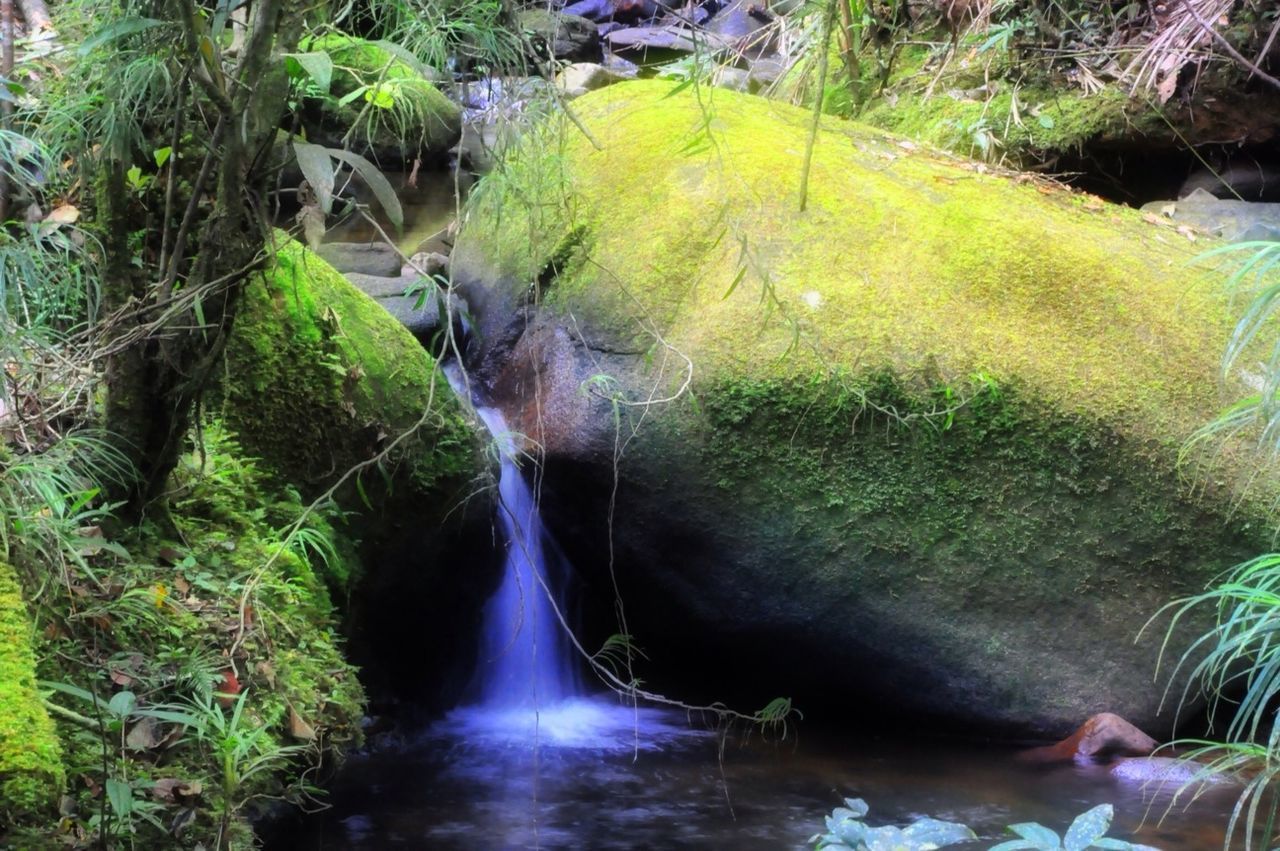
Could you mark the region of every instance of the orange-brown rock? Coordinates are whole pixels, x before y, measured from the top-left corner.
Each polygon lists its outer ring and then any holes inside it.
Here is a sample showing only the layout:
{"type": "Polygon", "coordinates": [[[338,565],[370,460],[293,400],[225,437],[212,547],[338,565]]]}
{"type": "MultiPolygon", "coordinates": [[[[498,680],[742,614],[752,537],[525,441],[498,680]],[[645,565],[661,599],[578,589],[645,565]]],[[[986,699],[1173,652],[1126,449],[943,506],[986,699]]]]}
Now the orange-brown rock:
{"type": "Polygon", "coordinates": [[[1100,713],[1091,717],[1069,737],[1053,745],[1032,749],[1023,753],[1021,757],[1028,760],[1050,762],[1118,755],[1125,756],[1148,756],[1159,744],[1144,732],[1123,718],[1113,713],[1100,713]]]}

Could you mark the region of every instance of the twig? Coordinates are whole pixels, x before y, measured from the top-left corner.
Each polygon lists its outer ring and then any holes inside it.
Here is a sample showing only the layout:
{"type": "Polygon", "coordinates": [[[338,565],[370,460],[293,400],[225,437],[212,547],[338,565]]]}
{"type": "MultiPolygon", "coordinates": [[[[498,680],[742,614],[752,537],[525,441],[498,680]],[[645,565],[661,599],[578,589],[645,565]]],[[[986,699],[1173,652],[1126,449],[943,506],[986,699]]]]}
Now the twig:
{"type": "Polygon", "coordinates": [[[1191,18],[1204,31],[1238,64],[1278,90],[1280,90],[1280,79],[1274,77],[1262,70],[1259,66],[1242,55],[1230,42],[1208,23],[1202,19],[1196,11],[1191,0],[1183,0],[1183,4],[1191,18]]]}

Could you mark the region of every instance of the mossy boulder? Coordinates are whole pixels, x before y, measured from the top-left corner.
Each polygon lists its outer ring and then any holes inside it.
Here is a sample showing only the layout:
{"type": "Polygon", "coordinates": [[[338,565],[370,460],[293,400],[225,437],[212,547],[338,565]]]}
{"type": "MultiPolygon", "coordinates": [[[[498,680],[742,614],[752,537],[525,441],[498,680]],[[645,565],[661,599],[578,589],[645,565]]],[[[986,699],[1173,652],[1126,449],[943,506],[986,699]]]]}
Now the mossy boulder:
{"type": "Polygon", "coordinates": [[[334,65],[329,96],[309,101],[311,119],[308,134],[312,140],[338,147],[345,133],[352,131],[352,148],[385,166],[410,162],[416,158],[442,159],[461,136],[461,109],[443,94],[430,78],[432,69],[412,64],[379,43],[340,34],[333,34],[308,41],[307,51],[328,53],[334,65]],[[349,103],[341,103],[342,98],[361,90],[349,103]]]}
{"type": "Polygon", "coordinates": [[[602,148],[573,130],[550,127],[514,154],[503,174],[477,191],[453,261],[481,333],[473,356],[512,425],[547,451],[543,509],[582,569],[612,553],[635,639],[655,656],[656,677],[690,662],[714,669],[756,699],[791,693],[802,706],[919,714],[1003,731],[1065,734],[1093,713],[1112,710],[1157,733],[1171,725],[1155,675],[1159,636],[1135,637],[1149,617],[1173,596],[1200,590],[1218,571],[1266,546],[1274,483],[1255,474],[1252,456],[1228,446],[1213,456],[1213,474],[1178,469],[1179,447],[1239,389],[1220,384],[1217,365],[1232,319],[1219,274],[1192,263],[1199,246],[1135,213],[1028,179],[1012,179],[860,125],[826,120],[817,138],[804,210],[798,203],[810,115],[797,109],[729,92],[672,95],[670,83],[640,81],[587,94],[574,105],[602,148]]]}
{"type": "Polygon", "coordinates": [[[345,508],[363,513],[374,531],[381,524],[412,521],[412,525],[448,512],[471,489],[472,479],[487,469],[475,431],[433,358],[393,317],[310,250],[280,233],[272,265],[250,283],[226,353],[228,379],[224,387],[224,421],[237,433],[248,454],[259,458],[280,480],[296,486],[307,499],[336,486],[338,503],[345,508]]]}
{"type": "Polygon", "coordinates": [[[53,725],[37,691],[32,627],[17,578],[11,565],[0,559],[0,836],[6,827],[20,822],[53,819],[64,782],[60,745],[53,725]]]}

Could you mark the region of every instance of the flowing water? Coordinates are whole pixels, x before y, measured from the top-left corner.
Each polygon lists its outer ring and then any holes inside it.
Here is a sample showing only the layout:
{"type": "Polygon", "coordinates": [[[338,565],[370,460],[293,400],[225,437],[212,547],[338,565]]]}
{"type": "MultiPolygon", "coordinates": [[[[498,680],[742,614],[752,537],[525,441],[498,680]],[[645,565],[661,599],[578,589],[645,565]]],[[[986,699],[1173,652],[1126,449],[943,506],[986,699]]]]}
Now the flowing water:
{"type": "Polygon", "coordinates": [[[832,738],[805,729],[798,740],[724,739],[684,713],[625,705],[612,696],[588,693],[566,628],[571,572],[548,543],[533,493],[518,467],[518,444],[495,409],[479,409],[501,452],[499,524],[507,546],[503,583],[485,607],[479,666],[467,702],[424,731],[379,743],[349,760],[331,788],[331,808],[306,820],[301,828],[268,843],[276,851],[326,851],[330,849],[658,849],[671,848],[808,849],[826,814],[845,797],[863,797],[871,805],[871,823],[904,823],[925,815],[969,824],[983,840],[961,848],[985,848],[1006,837],[1007,824],[1033,820],[1063,830],[1075,815],[1099,803],[1113,803],[1117,812],[1114,835],[1131,837],[1170,851],[1207,851],[1220,847],[1234,789],[1211,789],[1188,810],[1176,809],[1160,821],[1171,800],[1115,778],[1100,764],[1033,765],[1018,760],[1016,749],[931,740],[918,733],[832,738]]]}

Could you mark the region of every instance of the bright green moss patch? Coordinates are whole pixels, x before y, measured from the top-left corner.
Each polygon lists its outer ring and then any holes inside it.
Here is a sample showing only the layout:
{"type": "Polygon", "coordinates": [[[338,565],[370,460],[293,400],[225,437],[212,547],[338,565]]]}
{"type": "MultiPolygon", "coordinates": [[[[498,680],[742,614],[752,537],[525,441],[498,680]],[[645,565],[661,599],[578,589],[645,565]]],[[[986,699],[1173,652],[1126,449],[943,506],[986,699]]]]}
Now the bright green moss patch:
{"type": "Polygon", "coordinates": [[[328,53],[334,66],[329,98],[315,99],[313,103],[325,125],[345,131],[351,127],[357,147],[366,145],[377,151],[398,151],[405,155],[422,151],[441,152],[456,142],[461,129],[461,111],[419,71],[380,44],[340,34],[331,34],[310,41],[306,46],[308,51],[328,53]],[[363,92],[349,103],[339,105],[338,100],[359,90],[363,92]]]}
{"type": "Polygon", "coordinates": [[[0,559],[0,829],[15,822],[52,818],[64,778],[60,757],[61,749],[53,726],[36,689],[35,661],[32,646],[33,632],[21,591],[12,567],[0,559]]]}
{"type": "Polygon", "coordinates": [[[1130,438],[1176,444],[1218,410],[1217,365],[1231,321],[1217,276],[1197,269],[1192,260],[1201,246],[1141,220],[1138,213],[1039,185],[984,173],[969,163],[943,159],[857,124],[826,123],[815,151],[806,212],[797,210],[808,115],[796,108],[725,92],[704,92],[705,108],[688,96],[665,98],[671,84],[649,81],[610,87],[582,98],[575,106],[605,146],[600,152],[579,135],[529,145],[504,176],[481,190],[459,251],[486,258],[513,289],[546,274],[548,257],[561,253],[543,299],[552,310],[573,309],[626,348],[653,346],[641,314],[676,348],[695,355],[699,379],[727,373],[801,377],[843,367],[953,382],[981,372],[1002,383],[1013,379],[1067,413],[1102,419],[1130,438]],[[530,211],[516,199],[532,187],[561,186],[530,211]]]}
{"type": "Polygon", "coordinates": [[[281,234],[274,266],[250,285],[227,352],[229,383],[225,386],[226,419],[248,449],[283,480],[294,483],[308,499],[332,486],[349,470],[390,448],[388,455],[341,486],[338,499],[345,508],[385,507],[390,498],[421,507],[449,504],[482,466],[476,440],[459,404],[430,355],[394,318],[316,255],[281,234]]]}

